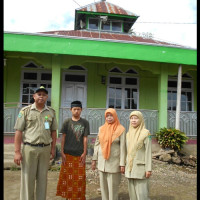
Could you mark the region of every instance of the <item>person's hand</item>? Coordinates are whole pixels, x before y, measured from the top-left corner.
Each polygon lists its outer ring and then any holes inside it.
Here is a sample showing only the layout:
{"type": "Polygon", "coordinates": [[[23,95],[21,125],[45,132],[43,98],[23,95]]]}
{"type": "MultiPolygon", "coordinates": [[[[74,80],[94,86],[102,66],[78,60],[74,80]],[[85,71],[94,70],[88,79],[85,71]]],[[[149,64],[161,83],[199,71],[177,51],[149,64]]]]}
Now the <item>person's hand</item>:
{"type": "Polygon", "coordinates": [[[84,153],[83,153],[80,158],[80,161],[84,166],[86,158],[86,154],[84,153]]]}
{"type": "Polygon", "coordinates": [[[95,170],[96,168],[96,161],[94,160],[92,160],[91,166],[92,170],[95,170]]]}
{"type": "Polygon", "coordinates": [[[149,178],[151,176],[152,172],[151,171],[147,171],[146,174],[146,178],[149,178]]]}
{"type": "Polygon", "coordinates": [[[20,165],[22,160],[22,156],[20,152],[15,152],[14,159],[14,163],[17,163],[15,164],[20,165]]]}
{"type": "Polygon", "coordinates": [[[55,155],[55,149],[51,149],[50,155],[51,154],[50,160],[54,159],[55,155]]]}
{"type": "Polygon", "coordinates": [[[63,165],[65,165],[66,161],[66,157],[64,153],[65,152],[61,152],[62,160],[63,165]]]}
{"type": "Polygon", "coordinates": [[[125,172],[125,166],[120,166],[120,170],[123,175],[125,172]]]}

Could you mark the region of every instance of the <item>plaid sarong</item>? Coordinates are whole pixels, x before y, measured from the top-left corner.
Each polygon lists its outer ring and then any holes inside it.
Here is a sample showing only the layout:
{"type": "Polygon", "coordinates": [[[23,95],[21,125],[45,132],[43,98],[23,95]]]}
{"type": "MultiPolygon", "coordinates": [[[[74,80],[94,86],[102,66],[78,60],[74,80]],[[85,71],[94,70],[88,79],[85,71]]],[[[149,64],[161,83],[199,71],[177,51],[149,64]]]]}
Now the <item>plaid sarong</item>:
{"type": "Polygon", "coordinates": [[[62,163],[61,168],[58,183],[57,187],[57,191],[56,196],[60,196],[69,200],[85,200],[86,185],[86,181],[85,164],[84,165],[80,163],[80,156],[72,156],[68,154],[65,154],[66,158],[66,162],[64,166],[62,163]]]}

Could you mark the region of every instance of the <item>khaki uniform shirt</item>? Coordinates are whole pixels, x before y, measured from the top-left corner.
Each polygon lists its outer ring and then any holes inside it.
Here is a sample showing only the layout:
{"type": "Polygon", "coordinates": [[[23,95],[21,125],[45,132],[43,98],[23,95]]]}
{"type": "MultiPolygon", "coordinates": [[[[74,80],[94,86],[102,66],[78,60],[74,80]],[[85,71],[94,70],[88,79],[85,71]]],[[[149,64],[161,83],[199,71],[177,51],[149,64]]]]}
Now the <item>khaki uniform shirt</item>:
{"type": "Polygon", "coordinates": [[[102,171],[103,172],[115,173],[120,172],[120,166],[125,166],[126,152],[126,148],[125,144],[126,140],[126,135],[125,130],[120,136],[113,141],[111,145],[110,156],[108,160],[105,160],[103,156],[99,140],[99,136],[97,136],[94,147],[94,152],[92,160],[98,160],[98,170],[102,171]]]}
{"type": "Polygon", "coordinates": [[[151,146],[152,140],[150,135],[144,139],[144,143],[143,147],[136,152],[136,155],[133,161],[133,166],[131,172],[128,171],[128,167],[126,164],[125,173],[125,177],[130,178],[142,179],[146,179],[145,174],[145,172],[150,171],[152,171],[152,151],[151,146]]]}
{"type": "Polygon", "coordinates": [[[36,144],[41,143],[48,144],[52,142],[51,132],[55,130],[57,130],[57,123],[56,119],[55,110],[50,107],[45,105],[45,106],[41,112],[37,109],[35,103],[33,104],[25,107],[21,109],[17,118],[14,128],[15,129],[23,132],[23,134],[22,138],[23,142],[27,142],[32,144],[36,144]],[[45,129],[45,122],[48,122],[49,126],[48,128],[48,125],[45,129]]]}

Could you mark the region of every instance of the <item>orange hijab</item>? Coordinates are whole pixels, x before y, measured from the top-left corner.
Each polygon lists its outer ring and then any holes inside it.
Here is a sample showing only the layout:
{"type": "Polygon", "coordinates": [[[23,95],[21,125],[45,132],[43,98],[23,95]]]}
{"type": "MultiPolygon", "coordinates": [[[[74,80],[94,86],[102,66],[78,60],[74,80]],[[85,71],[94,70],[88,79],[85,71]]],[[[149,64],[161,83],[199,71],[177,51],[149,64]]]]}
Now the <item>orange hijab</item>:
{"type": "Polygon", "coordinates": [[[110,155],[110,151],[112,142],[118,137],[125,131],[125,129],[120,123],[115,109],[111,108],[110,108],[105,111],[105,118],[108,113],[112,114],[114,118],[114,122],[111,124],[109,124],[106,120],[104,125],[100,127],[99,132],[99,139],[101,147],[102,153],[105,159],[108,160],[110,155]]]}

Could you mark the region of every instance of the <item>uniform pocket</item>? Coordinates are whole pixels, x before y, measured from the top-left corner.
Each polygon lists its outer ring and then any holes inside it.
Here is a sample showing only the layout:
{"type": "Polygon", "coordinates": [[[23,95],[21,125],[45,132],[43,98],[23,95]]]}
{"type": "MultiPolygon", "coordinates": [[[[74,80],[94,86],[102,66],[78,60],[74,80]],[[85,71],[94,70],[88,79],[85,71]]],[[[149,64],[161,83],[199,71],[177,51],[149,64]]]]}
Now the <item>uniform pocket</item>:
{"type": "Polygon", "coordinates": [[[28,116],[27,119],[27,126],[32,126],[36,124],[37,120],[37,116],[28,116]]]}

